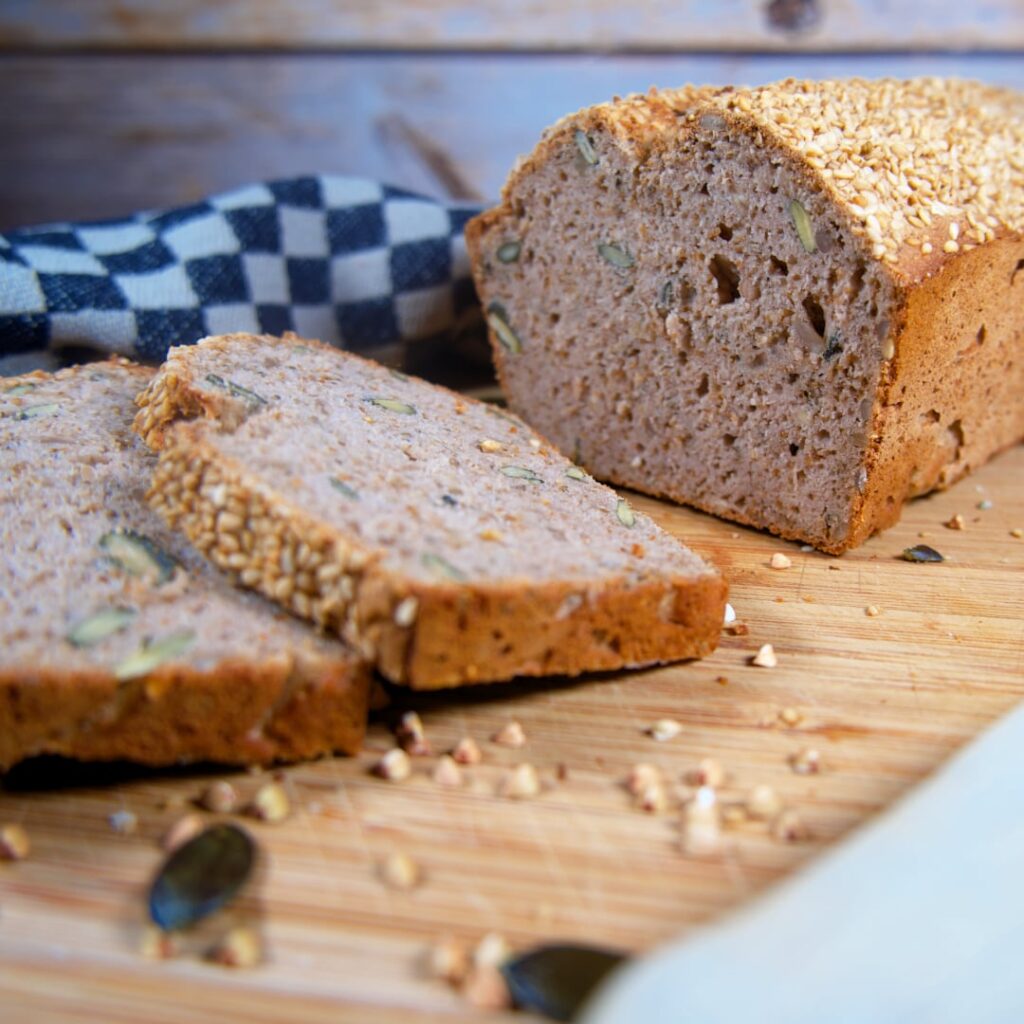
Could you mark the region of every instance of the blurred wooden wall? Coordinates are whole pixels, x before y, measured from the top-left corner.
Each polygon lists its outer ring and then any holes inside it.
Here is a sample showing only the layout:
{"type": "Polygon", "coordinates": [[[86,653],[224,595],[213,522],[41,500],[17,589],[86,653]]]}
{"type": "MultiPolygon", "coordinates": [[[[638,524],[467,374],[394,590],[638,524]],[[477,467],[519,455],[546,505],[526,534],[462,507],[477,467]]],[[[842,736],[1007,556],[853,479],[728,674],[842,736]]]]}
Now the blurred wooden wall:
{"type": "Polygon", "coordinates": [[[571,109],[655,84],[761,82],[783,77],[961,75],[1024,88],[1024,4],[1019,0],[890,2],[875,0],[302,0],[0,0],[0,229],[64,219],[91,219],[183,202],[248,181],[317,171],[365,175],[433,194],[486,199],[495,195],[516,155],[532,146],[543,127],[571,109]]]}

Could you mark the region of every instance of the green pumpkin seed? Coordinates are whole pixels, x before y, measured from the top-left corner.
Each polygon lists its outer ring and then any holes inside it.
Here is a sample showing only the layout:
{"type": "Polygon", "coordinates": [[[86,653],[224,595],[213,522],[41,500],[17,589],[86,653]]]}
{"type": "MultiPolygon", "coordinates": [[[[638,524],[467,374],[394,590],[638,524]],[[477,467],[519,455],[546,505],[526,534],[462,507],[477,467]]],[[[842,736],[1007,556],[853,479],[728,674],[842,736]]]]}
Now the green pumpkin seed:
{"type": "Polygon", "coordinates": [[[505,243],[498,247],[496,252],[497,258],[501,263],[509,264],[517,261],[519,257],[521,249],[521,242],[513,240],[505,243]]]}
{"type": "Polygon", "coordinates": [[[250,876],[257,857],[256,845],[246,831],[233,824],[224,823],[211,826],[170,853],[157,873],[149,892],[149,914],[154,923],[163,930],[179,929],[192,925],[225,906],[240,890],[250,876]]]}
{"type": "Polygon", "coordinates": [[[571,1021],[591,994],[613,969],[625,962],[625,954],[594,947],[551,943],[509,958],[500,967],[515,1006],[521,1009],[537,1013],[557,1021],[571,1021]]]}
{"type": "Polygon", "coordinates": [[[268,405],[267,401],[258,394],[231,381],[212,373],[206,375],[205,381],[214,387],[227,392],[233,397],[242,399],[252,408],[268,405]]]}
{"type": "Polygon", "coordinates": [[[510,353],[517,354],[522,351],[522,345],[518,336],[509,323],[508,316],[503,306],[497,302],[492,302],[487,308],[486,319],[488,324],[497,337],[499,341],[510,353]]]}
{"type": "Polygon", "coordinates": [[[400,381],[404,382],[409,380],[409,376],[403,372],[392,367],[389,372],[392,377],[400,381]]]}
{"type": "Polygon", "coordinates": [[[366,400],[381,408],[397,413],[405,415],[415,415],[417,411],[414,406],[396,399],[377,397],[371,397],[366,400]]]}
{"type": "Polygon", "coordinates": [[[109,636],[126,628],[136,615],[136,611],[124,608],[106,608],[87,617],[66,635],[66,639],[76,647],[86,647],[94,645],[109,636]]]}
{"type": "Polygon", "coordinates": [[[35,389],[36,385],[30,382],[20,383],[9,388],[4,391],[4,396],[15,397],[24,395],[35,389]]]}
{"type": "Polygon", "coordinates": [[[195,643],[195,633],[191,630],[180,630],[158,641],[145,645],[119,663],[114,669],[115,678],[121,682],[146,675],[165,662],[175,658],[187,651],[195,643]]]}
{"type": "Polygon", "coordinates": [[[177,567],[175,560],[146,537],[133,531],[119,528],[103,535],[99,541],[99,546],[111,561],[133,576],[146,578],[155,585],[161,585],[171,579],[177,567]]]}
{"type": "Polygon", "coordinates": [[[628,502],[623,499],[619,499],[616,508],[616,514],[619,521],[628,528],[632,528],[636,523],[635,515],[628,502]]]}
{"type": "Polygon", "coordinates": [[[597,247],[598,252],[606,262],[619,269],[628,269],[634,266],[634,259],[625,249],[617,245],[610,243],[600,243],[597,247]]]}
{"type": "Polygon", "coordinates": [[[794,199],[789,205],[789,214],[803,246],[806,252],[811,253],[817,249],[817,245],[813,227],[810,218],[802,204],[794,199]]]}
{"type": "Polygon", "coordinates": [[[352,500],[359,500],[359,493],[348,484],[336,477],[329,477],[329,483],[334,489],[348,498],[352,500]]]}
{"type": "Polygon", "coordinates": [[[591,139],[582,129],[577,129],[574,134],[575,143],[585,162],[589,165],[593,166],[598,164],[599,160],[591,139]]]}
{"type": "Polygon", "coordinates": [[[662,286],[659,295],[659,306],[663,308],[669,308],[672,304],[674,296],[674,281],[670,279],[662,286]]]}
{"type": "Polygon", "coordinates": [[[566,476],[572,479],[582,481],[587,479],[587,474],[582,470],[576,466],[573,466],[566,470],[565,475],[566,476]]]}
{"type": "Polygon", "coordinates": [[[440,555],[430,552],[424,552],[421,557],[421,564],[436,574],[453,580],[462,581],[466,579],[466,574],[440,555]]]}
{"type": "Polygon", "coordinates": [[[60,409],[59,403],[46,403],[27,407],[15,414],[13,418],[17,421],[24,421],[32,419],[49,417],[57,413],[60,409]]]}
{"type": "Polygon", "coordinates": [[[927,545],[921,544],[904,549],[900,557],[904,560],[916,563],[939,563],[945,560],[944,556],[934,549],[927,545]]]}
{"type": "Polygon", "coordinates": [[[543,483],[543,479],[532,470],[528,468],[512,465],[502,466],[500,472],[507,477],[526,480],[532,483],[543,483]]]}

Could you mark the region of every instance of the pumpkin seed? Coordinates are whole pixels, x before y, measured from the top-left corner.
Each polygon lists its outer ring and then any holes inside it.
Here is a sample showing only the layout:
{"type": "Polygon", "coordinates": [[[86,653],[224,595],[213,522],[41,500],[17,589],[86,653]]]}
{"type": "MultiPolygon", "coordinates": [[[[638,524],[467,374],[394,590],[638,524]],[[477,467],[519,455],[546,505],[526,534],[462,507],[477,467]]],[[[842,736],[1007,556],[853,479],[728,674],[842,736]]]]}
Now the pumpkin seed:
{"type": "Polygon", "coordinates": [[[55,414],[59,411],[60,407],[59,403],[46,403],[28,407],[15,414],[13,418],[17,421],[24,421],[32,419],[48,417],[55,414]]]}
{"type": "Polygon", "coordinates": [[[904,560],[917,563],[937,563],[945,561],[944,556],[934,549],[927,545],[921,544],[904,549],[900,557],[904,560]]]}
{"type": "Polygon", "coordinates": [[[674,294],[674,281],[670,279],[662,286],[659,295],[658,305],[663,308],[668,308],[672,305],[674,294]]]}
{"type": "Polygon", "coordinates": [[[573,466],[565,471],[565,476],[575,480],[587,480],[587,474],[577,466],[573,466]]]}
{"type": "Polygon", "coordinates": [[[521,242],[514,240],[505,243],[498,247],[496,254],[499,261],[506,264],[516,262],[519,257],[521,249],[521,242]]]}
{"type": "Polygon", "coordinates": [[[359,500],[359,493],[348,484],[336,477],[331,476],[329,480],[330,485],[337,491],[346,497],[352,500],[359,500]]]}
{"type": "Polygon", "coordinates": [[[124,629],[136,616],[136,611],[125,608],[105,608],[87,617],[68,633],[66,639],[76,647],[86,647],[94,645],[109,636],[124,629]]]}
{"type": "Polygon", "coordinates": [[[403,372],[392,367],[389,372],[392,377],[400,381],[404,382],[409,380],[409,376],[403,372]]]}
{"type": "Polygon", "coordinates": [[[256,860],[256,845],[247,832],[233,824],[224,823],[211,826],[173,851],[156,874],[149,893],[149,910],[151,919],[163,930],[179,929],[196,923],[226,905],[239,891],[249,877],[256,860]]]}
{"type": "Polygon", "coordinates": [[[794,199],[789,205],[789,214],[803,246],[806,252],[811,253],[817,249],[817,245],[813,227],[810,218],[802,204],[794,199]]]}
{"type": "Polygon", "coordinates": [[[598,252],[606,262],[619,269],[628,269],[634,266],[634,259],[624,248],[612,243],[599,243],[597,247],[598,252]]]}
{"type": "Polygon", "coordinates": [[[488,324],[497,337],[500,343],[512,354],[519,354],[522,350],[521,341],[509,322],[507,313],[504,307],[498,302],[491,302],[487,309],[486,318],[488,324]]]}
{"type": "Polygon", "coordinates": [[[15,397],[24,395],[35,389],[36,385],[30,382],[20,383],[9,388],[4,391],[5,396],[15,397]]]}
{"type": "Polygon", "coordinates": [[[114,669],[115,678],[120,681],[124,681],[144,676],[165,662],[181,655],[192,646],[195,640],[195,633],[191,630],[179,630],[153,643],[145,644],[138,650],[121,661],[114,669]]]}
{"type": "Polygon", "coordinates": [[[511,465],[501,467],[500,472],[507,477],[526,480],[532,483],[543,483],[542,478],[529,468],[511,465]]]}
{"type": "Polygon", "coordinates": [[[367,401],[381,408],[397,413],[405,415],[415,415],[416,411],[415,407],[409,404],[396,399],[377,397],[369,397],[367,401]]]}
{"type": "Polygon", "coordinates": [[[626,527],[631,528],[635,525],[635,515],[628,502],[623,499],[619,499],[616,508],[616,514],[619,521],[626,527]]]}
{"type": "Polygon", "coordinates": [[[177,562],[145,536],[130,530],[118,528],[103,535],[99,541],[99,546],[111,561],[133,576],[146,578],[155,585],[160,585],[171,579],[177,567],[177,562]]]}
{"type": "Polygon", "coordinates": [[[594,947],[552,943],[508,958],[500,967],[514,1003],[518,1008],[535,1012],[558,1021],[571,1021],[591,994],[610,972],[626,960],[625,954],[594,947]]]}
{"type": "Polygon", "coordinates": [[[268,405],[267,401],[256,393],[216,374],[206,374],[205,381],[218,389],[226,391],[233,397],[240,398],[253,408],[268,405]]]}
{"type": "Polygon", "coordinates": [[[426,552],[421,555],[421,563],[427,568],[439,575],[461,582],[467,578],[465,574],[442,556],[431,552],[426,552]]]}
{"type": "Polygon", "coordinates": [[[574,134],[575,142],[585,162],[589,165],[593,166],[598,164],[599,159],[589,135],[581,129],[577,129],[574,134]]]}

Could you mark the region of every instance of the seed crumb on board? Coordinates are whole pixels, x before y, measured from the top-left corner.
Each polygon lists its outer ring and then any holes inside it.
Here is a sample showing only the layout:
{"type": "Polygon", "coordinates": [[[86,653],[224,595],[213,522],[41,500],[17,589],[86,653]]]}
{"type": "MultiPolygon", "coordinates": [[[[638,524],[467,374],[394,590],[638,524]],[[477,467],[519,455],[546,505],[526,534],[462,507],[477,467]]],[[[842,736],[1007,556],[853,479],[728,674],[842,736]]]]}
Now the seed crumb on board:
{"type": "Polygon", "coordinates": [[[789,756],[788,760],[791,768],[794,773],[802,775],[815,774],[819,773],[821,769],[821,759],[820,752],[814,748],[805,748],[789,756]]]}
{"type": "Polygon", "coordinates": [[[250,816],[270,824],[277,824],[287,819],[291,811],[290,800],[284,787],[279,782],[273,782],[262,785],[256,792],[246,809],[246,813],[250,816]]]}
{"type": "Polygon", "coordinates": [[[419,885],[422,880],[422,872],[418,864],[407,854],[400,852],[390,853],[378,866],[378,873],[382,881],[390,888],[402,891],[408,891],[419,885]]]}
{"type": "Polygon", "coordinates": [[[634,804],[638,809],[650,814],[659,814],[664,812],[668,805],[668,798],[664,786],[659,782],[654,782],[640,790],[635,796],[634,804]]]}
{"type": "Polygon", "coordinates": [[[521,724],[516,720],[512,720],[492,735],[492,742],[502,746],[513,748],[519,748],[525,745],[526,741],[526,736],[521,724]]]}
{"type": "Polygon", "coordinates": [[[674,719],[664,718],[657,721],[645,730],[646,734],[658,742],[666,742],[676,737],[682,732],[683,728],[680,722],[674,719]]]}
{"type": "Polygon", "coordinates": [[[123,835],[130,835],[136,832],[138,825],[138,818],[133,812],[123,809],[112,813],[108,817],[108,822],[112,830],[118,834],[123,835]]]}
{"type": "Polygon", "coordinates": [[[736,621],[737,617],[735,610],[730,603],[726,603],[724,613],[724,617],[723,621],[726,626],[736,621]]]}
{"type": "Polygon", "coordinates": [[[781,812],[783,806],[781,799],[776,791],[771,785],[761,783],[753,787],[747,795],[745,806],[748,814],[753,818],[761,820],[768,820],[773,818],[781,812]]]}
{"type": "Polygon", "coordinates": [[[841,571],[841,566],[834,564],[830,563],[827,567],[828,570],[833,571],[841,571]]]}
{"type": "Polygon", "coordinates": [[[757,653],[751,658],[751,664],[759,667],[768,668],[773,668],[777,666],[778,660],[772,644],[764,644],[759,649],[757,653]]]}
{"type": "Polygon", "coordinates": [[[262,942],[259,935],[253,928],[246,926],[237,926],[230,929],[224,937],[212,947],[208,956],[209,960],[220,965],[233,968],[247,968],[256,966],[261,963],[263,956],[262,942]]]}
{"type": "Polygon", "coordinates": [[[453,936],[447,935],[442,937],[427,950],[425,965],[428,976],[442,980],[453,986],[459,986],[468,974],[470,963],[469,954],[465,944],[453,936]]]}
{"type": "Polygon", "coordinates": [[[984,511],[991,510],[994,506],[992,501],[987,499],[983,499],[978,502],[976,507],[980,510],[984,511]]]}
{"type": "Polygon", "coordinates": [[[713,758],[702,758],[696,768],[686,773],[685,779],[690,784],[696,786],[708,786],[716,789],[723,785],[726,778],[726,774],[720,762],[713,758]]]}
{"type": "Polygon", "coordinates": [[[776,552],[771,555],[770,563],[771,569],[782,570],[792,567],[792,560],[786,555],[780,552],[776,552]]]}
{"type": "Polygon", "coordinates": [[[23,860],[29,855],[31,848],[31,842],[27,831],[21,824],[12,823],[0,826],[0,860],[15,861],[23,860]]]}
{"type": "Polygon", "coordinates": [[[1018,539],[1024,537],[1024,529],[1020,528],[1014,528],[1009,531],[1011,537],[1018,539]]]}
{"type": "Polygon", "coordinates": [[[632,767],[625,781],[625,787],[632,795],[637,796],[645,789],[653,785],[660,785],[663,780],[662,772],[657,766],[642,761],[632,767]]]}
{"type": "Polygon", "coordinates": [[[196,801],[200,807],[215,813],[231,814],[238,808],[239,799],[237,791],[231,783],[225,780],[217,780],[205,788],[196,801]]]}
{"type": "Polygon", "coordinates": [[[156,960],[169,959],[178,954],[178,938],[175,932],[166,931],[154,924],[148,924],[143,930],[139,943],[139,952],[144,958],[156,960]]]}
{"type": "Polygon", "coordinates": [[[952,530],[963,531],[965,528],[965,521],[962,514],[957,513],[944,523],[945,527],[952,530]]]}
{"type": "Polygon", "coordinates": [[[161,840],[161,846],[166,852],[171,852],[197,836],[204,828],[204,820],[198,813],[190,812],[180,817],[167,829],[161,840]]]}
{"type": "Polygon", "coordinates": [[[394,747],[386,752],[371,768],[371,773],[388,781],[396,782],[403,781],[409,778],[412,770],[411,762],[407,753],[399,747],[394,747]]]}
{"type": "Polygon", "coordinates": [[[480,967],[473,966],[466,978],[461,989],[463,997],[476,1009],[495,1011],[507,1009],[511,1006],[511,995],[499,968],[490,966],[480,967]]]}
{"type": "Polygon", "coordinates": [[[869,617],[878,617],[881,613],[881,609],[877,606],[872,604],[865,607],[865,614],[869,617]]]}
{"type": "Polygon", "coordinates": [[[703,786],[696,791],[694,796],[685,806],[683,812],[682,845],[683,852],[693,856],[705,856],[717,853],[721,846],[721,817],[716,793],[711,787],[703,786]]]}
{"type": "Polygon", "coordinates": [[[438,760],[433,772],[433,781],[444,788],[458,788],[462,786],[464,780],[462,771],[455,759],[449,755],[442,755],[438,760]]]}
{"type": "Polygon", "coordinates": [[[799,842],[807,840],[811,837],[810,831],[798,814],[791,810],[785,810],[776,816],[772,823],[771,830],[772,836],[778,840],[786,842],[799,842]]]}
{"type": "Polygon", "coordinates": [[[432,754],[432,748],[426,737],[424,727],[420,716],[415,711],[409,711],[402,714],[395,729],[396,738],[400,747],[408,754],[416,756],[428,756],[432,754]]]}
{"type": "Polygon", "coordinates": [[[527,799],[537,796],[541,789],[539,777],[534,766],[526,761],[515,766],[504,774],[498,784],[498,795],[514,799],[527,799]]]}
{"type": "Polygon", "coordinates": [[[473,765],[478,764],[482,761],[483,757],[480,747],[472,737],[466,736],[460,739],[452,750],[451,755],[454,761],[462,765],[473,765]]]}
{"type": "Polygon", "coordinates": [[[729,635],[736,636],[744,636],[749,634],[749,626],[743,622],[734,622],[727,626],[726,627],[726,631],[729,635]]]}
{"type": "Polygon", "coordinates": [[[789,727],[794,727],[800,724],[803,720],[803,715],[799,710],[793,707],[788,706],[781,709],[778,713],[779,720],[785,725],[789,727]]]}

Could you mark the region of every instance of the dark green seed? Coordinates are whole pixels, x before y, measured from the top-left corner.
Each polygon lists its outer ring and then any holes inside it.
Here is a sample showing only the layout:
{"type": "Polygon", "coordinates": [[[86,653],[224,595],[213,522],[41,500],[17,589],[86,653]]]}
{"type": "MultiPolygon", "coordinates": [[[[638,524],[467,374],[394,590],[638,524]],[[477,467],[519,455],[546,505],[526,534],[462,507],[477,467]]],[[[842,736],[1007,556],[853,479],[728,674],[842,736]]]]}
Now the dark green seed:
{"type": "Polygon", "coordinates": [[[542,478],[532,470],[528,468],[512,465],[502,466],[500,472],[504,475],[512,478],[525,480],[534,483],[543,483],[542,478]]]}
{"type": "Polygon", "coordinates": [[[123,608],[105,608],[89,616],[80,622],[67,634],[66,639],[76,647],[87,647],[95,645],[110,636],[125,629],[135,617],[136,613],[133,609],[123,608]]]}
{"type": "Polygon", "coordinates": [[[486,318],[488,324],[504,348],[514,355],[522,352],[522,343],[509,321],[508,315],[504,307],[499,302],[493,302],[487,307],[486,318]]]}
{"type": "Polygon", "coordinates": [[[336,477],[330,477],[329,482],[332,488],[352,500],[359,500],[359,493],[353,487],[336,477]]]}
{"type": "Polygon", "coordinates": [[[585,162],[589,165],[594,166],[600,161],[595,150],[591,139],[583,130],[577,129],[574,134],[574,138],[578,149],[585,162]]]}
{"type": "Polygon", "coordinates": [[[519,257],[521,249],[521,243],[517,241],[511,241],[505,243],[498,247],[496,254],[499,261],[506,264],[516,262],[519,257]]]}
{"type": "Polygon", "coordinates": [[[57,413],[60,409],[59,403],[46,403],[30,406],[25,408],[13,417],[16,421],[24,421],[32,419],[43,418],[51,416],[57,413]]]}
{"type": "Polygon", "coordinates": [[[424,567],[441,576],[461,582],[467,578],[465,573],[441,556],[431,552],[422,553],[421,562],[424,567]]]}
{"type": "Polygon", "coordinates": [[[392,368],[388,371],[392,377],[400,381],[404,382],[409,380],[409,376],[403,372],[397,369],[392,368]]]}
{"type": "Polygon", "coordinates": [[[4,396],[14,397],[24,395],[35,389],[36,385],[30,382],[26,382],[7,388],[4,392],[4,396]]]}
{"type": "Polygon", "coordinates": [[[917,563],[937,563],[945,561],[944,556],[934,549],[927,545],[921,544],[908,548],[903,551],[900,557],[904,560],[917,563]]]}
{"type": "Polygon", "coordinates": [[[130,530],[118,528],[103,535],[99,541],[99,546],[111,561],[133,576],[146,578],[156,585],[163,584],[171,579],[178,564],[174,559],[145,536],[130,530]]]}
{"type": "Polygon", "coordinates": [[[618,269],[628,269],[634,266],[634,259],[624,248],[614,244],[608,243],[600,243],[597,247],[599,253],[604,260],[618,269]]]}
{"type": "Polygon", "coordinates": [[[190,926],[225,906],[238,892],[249,877],[256,859],[256,847],[249,834],[234,824],[217,824],[207,829],[172,852],[157,873],[149,892],[149,909],[151,918],[161,929],[170,930],[190,926]]]}
{"type": "Polygon", "coordinates": [[[625,961],[625,954],[594,947],[554,944],[542,946],[509,959],[500,967],[515,1005],[521,1009],[536,1012],[557,1021],[571,1021],[594,990],[612,970],[625,961]]]}
{"type": "Polygon", "coordinates": [[[662,287],[659,294],[659,305],[664,308],[668,308],[672,305],[674,294],[674,281],[668,280],[662,287]]]}
{"type": "Polygon", "coordinates": [[[388,411],[406,415],[415,415],[416,411],[415,407],[409,404],[396,399],[383,397],[370,397],[365,400],[388,411]]]}
{"type": "Polygon", "coordinates": [[[268,405],[267,401],[256,393],[216,374],[206,374],[206,382],[219,389],[226,391],[233,397],[242,399],[253,408],[268,405]]]}

